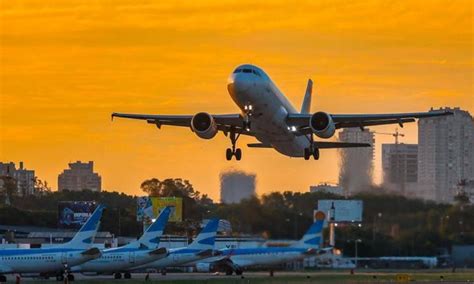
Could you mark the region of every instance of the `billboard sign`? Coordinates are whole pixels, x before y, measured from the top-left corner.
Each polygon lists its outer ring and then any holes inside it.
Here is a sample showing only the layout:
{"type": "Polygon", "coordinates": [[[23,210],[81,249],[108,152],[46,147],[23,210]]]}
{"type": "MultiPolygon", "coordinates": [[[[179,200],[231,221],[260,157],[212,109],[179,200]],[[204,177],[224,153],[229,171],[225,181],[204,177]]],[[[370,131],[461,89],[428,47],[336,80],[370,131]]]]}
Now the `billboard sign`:
{"type": "Polygon", "coordinates": [[[58,227],[64,229],[79,229],[87,220],[92,214],[97,206],[97,203],[94,201],[62,201],[58,203],[58,227]]]}
{"type": "Polygon", "coordinates": [[[155,219],[166,206],[172,206],[173,208],[168,222],[182,222],[182,198],[178,197],[137,197],[137,221],[148,223],[153,219],[155,219]]]}
{"type": "Polygon", "coordinates": [[[328,222],[362,222],[363,202],[362,200],[318,200],[318,205],[317,210],[324,212],[328,218],[328,222]]]}

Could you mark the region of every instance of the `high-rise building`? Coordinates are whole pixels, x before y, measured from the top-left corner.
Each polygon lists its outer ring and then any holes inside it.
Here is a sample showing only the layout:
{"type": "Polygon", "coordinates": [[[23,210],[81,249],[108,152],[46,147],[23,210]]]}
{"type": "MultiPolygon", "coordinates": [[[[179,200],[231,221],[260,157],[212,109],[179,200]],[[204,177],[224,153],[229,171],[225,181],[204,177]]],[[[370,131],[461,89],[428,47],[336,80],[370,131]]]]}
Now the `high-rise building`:
{"type": "Polygon", "coordinates": [[[6,163],[0,162],[0,176],[13,178],[15,180],[17,188],[17,194],[21,196],[33,194],[35,190],[35,170],[29,170],[25,168],[23,162],[19,162],[19,168],[16,168],[15,163],[11,162],[6,163]]]}
{"type": "Polygon", "coordinates": [[[470,180],[474,179],[474,124],[472,116],[466,111],[464,111],[459,108],[445,108],[443,109],[453,111],[453,115],[449,116],[436,117],[419,119],[418,124],[418,138],[419,142],[418,153],[419,157],[418,166],[418,180],[420,193],[422,197],[440,202],[452,202],[454,194],[457,190],[457,184],[462,180],[470,180]]]}
{"type": "Polygon", "coordinates": [[[256,174],[250,174],[240,171],[228,171],[230,172],[221,173],[220,178],[220,185],[221,203],[238,203],[242,200],[256,195],[256,174]]]}
{"type": "MultiPolygon", "coordinates": [[[[373,169],[374,151],[373,147],[366,147],[364,148],[344,148],[340,150],[341,160],[339,178],[339,184],[343,187],[346,194],[350,194],[361,191],[367,190],[372,184],[373,169]]],[[[368,130],[363,131],[359,128],[344,128],[339,134],[339,140],[342,142],[365,143],[374,145],[375,143],[374,133],[368,130]]]]}
{"type": "Polygon", "coordinates": [[[79,161],[73,163],[69,163],[69,169],[65,169],[58,177],[58,190],[60,191],[64,190],[75,191],[89,190],[96,191],[101,191],[101,178],[98,174],[93,172],[93,161],[89,161],[88,163],[83,163],[79,161]]]}
{"type": "Polygon", "coordinates": [[[398,193],[404,195],[414,196],[417,192],[418,168],[418,144],[382,144],[382,159],[383,181],[385,187],[398,193]]]}

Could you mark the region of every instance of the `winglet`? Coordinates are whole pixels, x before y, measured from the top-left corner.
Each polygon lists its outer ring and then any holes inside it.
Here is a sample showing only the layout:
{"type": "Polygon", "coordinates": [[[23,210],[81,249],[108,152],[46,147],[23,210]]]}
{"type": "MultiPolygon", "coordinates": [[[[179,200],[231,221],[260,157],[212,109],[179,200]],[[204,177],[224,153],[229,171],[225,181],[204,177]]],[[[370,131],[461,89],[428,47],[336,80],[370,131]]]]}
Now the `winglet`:
{"type": "Polygon", "coordinates": [[[312,90],[313,86],[313,81],[310,79],[308,79],[307,87],[301,109],[301,113],[303,114],[310,113],[311,109],[312,90]]]}

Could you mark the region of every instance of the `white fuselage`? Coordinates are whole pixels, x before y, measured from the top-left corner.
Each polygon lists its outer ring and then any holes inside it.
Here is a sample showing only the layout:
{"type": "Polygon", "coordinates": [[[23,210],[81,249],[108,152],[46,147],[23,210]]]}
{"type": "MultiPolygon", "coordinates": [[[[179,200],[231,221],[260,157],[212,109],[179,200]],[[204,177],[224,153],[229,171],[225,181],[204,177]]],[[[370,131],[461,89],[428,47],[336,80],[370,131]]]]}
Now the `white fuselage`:
{"type": "Polygon", "coordinates": [[[180,266],[184,264],[202,259],[203,257],[197,255],[201,250],[192,249],[184,248],[178,248],[176,249],[170,249],[169,255],[164,258],[148,263],[144,265],[137,266],[133,268],[134,270],[141,269],[145,269],[149,268],[160,269],[168,267],[173,267],[180,266]]]}
{"type": "Polygon", "coordinates": [[[47,248],[45,249],[10,249],[0,250],[0,273],[42,273],[55,272],[63,270],[67,267],[78,265],[95,258],[98,256],[83,255],[84,250],[78,249],[54,248],[47,248]]]}
{"type": "Polygon", "coordinates": [[[73,272],[87,272],[106,273],[110,273],[126,271],[133,267],[151,262],[163,257],[167,255],[156,255],[150,254],[151,250],[147,249],[139,249],[135,248],[119,247],[120,248],[115,248],[104,250],[99,258],[95,259],[74,267],[70,270],[73,272]]]}
{"type": "Polygon", "coordinates": [[[199,263],[211,263],[220,261],[226,258],[230,260],[235,265],[241,268],[258,265],[272,265],[284,263],[300,259],[304,259],[307,255],[305,253],[308,249],[293,248],[289,247],[281,248],[273,248],[265,247],[263,248],[250,248],[228,249],[221,250],[222,254],[221,256],[211,257],[203,260],[199,263]]]}
{"type": "Polygon", "coordinates": [[[252,65],[243,65],[238,67],[230,76],[228,82],[228,90],[231,97],[244,114],[246,111],[246,107],[251,106],[252,110],[251,121],[251,131],[260,142],[270,145],[279,152],[285,155],[293,157],[303,157],[304,149],[310,147],[310,142],[306,136],[296,136],[292,131],[291,126],[287,124],[286,119],[288,114],[294,113],[298,112],[262,69],[252,65]],[[241,70],[255,70],[257,72],[244,72],[241,70]],[[242,71],[236,73],[237,69],[242,71]]]}

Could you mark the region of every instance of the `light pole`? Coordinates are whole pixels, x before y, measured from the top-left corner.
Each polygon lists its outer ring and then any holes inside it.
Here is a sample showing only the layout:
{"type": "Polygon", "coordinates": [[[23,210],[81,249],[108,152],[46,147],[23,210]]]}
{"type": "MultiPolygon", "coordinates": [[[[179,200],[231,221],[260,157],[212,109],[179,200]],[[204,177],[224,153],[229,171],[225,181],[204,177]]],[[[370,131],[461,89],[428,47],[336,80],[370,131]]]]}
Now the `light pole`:
{"type": "Polygon", "coordinates": [[[355,266],[357,269],[358,265],[358,243],[360,243],[363,241],[360,239],[356,239],[354,240],[350,240],[346,241],[349,242],[353,241],[355,246],[355,256],[354,258],[355,262],[355,266]]]}
{"type": "Polygon", "coordinates": [[[376,226],[377,218],[378,216],[378,219],[382,218],[383,214],[380,212],[379,211],[377,215],[374,215],[373,222],[373,236],[372,240],[375,241],[376,230],[376,226]]]}

